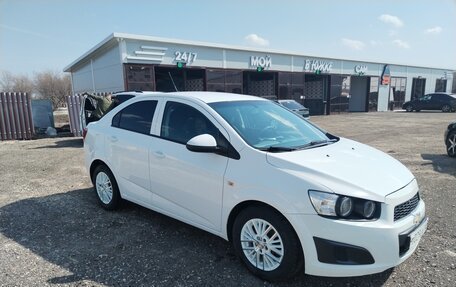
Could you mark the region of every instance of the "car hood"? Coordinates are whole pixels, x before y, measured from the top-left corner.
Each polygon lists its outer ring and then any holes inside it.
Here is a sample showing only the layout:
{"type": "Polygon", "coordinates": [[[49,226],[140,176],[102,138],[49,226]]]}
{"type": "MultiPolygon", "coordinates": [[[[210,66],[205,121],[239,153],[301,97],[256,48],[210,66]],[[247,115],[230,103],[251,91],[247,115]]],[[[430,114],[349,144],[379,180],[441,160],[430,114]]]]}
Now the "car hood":
{"type": "Polygon", "coordinates": [[[379,201],[384,201],[385,196],[404,187],[414,179],[413,175],[405,166],[395,159],[388,155],[378,150],[363,144],[353,141],[347,139],[341,138],[338,142],[325,146],[291,152],[277,153],[268,153],[266,157],[269,164],[284,170],[322,188],[334,193],[379,201]]]}

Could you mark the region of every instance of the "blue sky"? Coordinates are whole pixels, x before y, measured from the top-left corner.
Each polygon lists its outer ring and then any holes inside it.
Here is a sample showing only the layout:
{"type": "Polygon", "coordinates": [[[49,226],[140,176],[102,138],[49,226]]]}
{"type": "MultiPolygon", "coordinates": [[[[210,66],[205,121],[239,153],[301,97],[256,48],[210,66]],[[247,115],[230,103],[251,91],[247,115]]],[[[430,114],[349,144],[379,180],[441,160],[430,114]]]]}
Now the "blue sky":
{"type": "Polygon", "coordinates": [[[389,63],[395,63],[456,69],[456,0],[396,0],[370,1],[366,0],[272,1],[239,0],[221,1],[198,0],[188,1],[170,0],[166,1],[68,0],[0,0],[0,70],[29,75],[44,70],[60,71],[111,33],[116,32],[171,38],[290,51],[324,57],[346,58],[389,63]]]}

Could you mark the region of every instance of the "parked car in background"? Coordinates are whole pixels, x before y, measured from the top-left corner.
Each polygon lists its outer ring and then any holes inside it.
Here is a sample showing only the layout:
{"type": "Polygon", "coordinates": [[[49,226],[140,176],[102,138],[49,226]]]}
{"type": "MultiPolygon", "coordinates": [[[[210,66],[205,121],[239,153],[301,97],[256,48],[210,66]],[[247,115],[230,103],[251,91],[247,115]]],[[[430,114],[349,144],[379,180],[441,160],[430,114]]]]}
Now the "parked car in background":
{"type": "Polygon", "coordinates": [[[285,99],[287,100],[277,100],[277,102],[281,105],[294,112],[300,115],[305,118],[309,118],[309,109],[305,107],[301,104],[293,100],[285,99]]]}
{"type": "Polygon", "coordinates": [[[97,122],[90,123],[84,139],[85,163],[101,206],[109,210],[118,208],[122,198],[131,201],[212,233],[232,242],[236,254],[251,272],[266,280],[278,280],[290,277],[304,270],[308,274],[326,276],[357,276],[381,272],[405,261],[417,248],[428,222],[416,179],[406,167],[385,153],[360,143],[332,135],[287,109],[269,100],[245,95],[209,92],[176,92],[134,97],[113,109],[97,122]]]}
{"type": "Polygon", "coordinates": [[[449,124],[445,132],[444,138],[448,156],[452,157],[456,157],[456,121],[449,124]]]}
{"type": "Polygon", "coordinates": [[[422,110],[441,110],[444,112],[452,112],[456,111],[456,94],[442,93],[432,93],[416,99],[406,102],[402,105],[402,109],[406,110],[408,112],[416,111],[418,112],[422,110]]]}

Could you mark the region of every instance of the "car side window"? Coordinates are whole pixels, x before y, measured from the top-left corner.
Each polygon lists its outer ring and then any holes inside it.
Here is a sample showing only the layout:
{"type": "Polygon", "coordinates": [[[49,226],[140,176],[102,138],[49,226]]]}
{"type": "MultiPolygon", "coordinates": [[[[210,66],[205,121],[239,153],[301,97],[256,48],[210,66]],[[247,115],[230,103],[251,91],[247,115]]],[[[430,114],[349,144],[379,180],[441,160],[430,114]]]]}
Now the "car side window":
{"type": "Polygon", "coordinates": [[[112,126],[127,130],[144,134],[150,134],[150,132],[152,121],[157,104],[157,101],[148,100],[134,103],[126,107],[119,112],[113,117],[112,122],[112,126]]]}
{"type": "Polygon", "coordinates": [[[432,94],[427,94],[429,95],[426,95],[419,99],[422,101],[424,101],[431,100],[432,94]]]}
{"type": "Polygon", "coordinates": [[[446,100],[446,95],[440,94],[434,94],[432,98],[434,99],[432,100],[436,100],[441,102],[446,100]]]}
{"type": "Polygon", "coordinates": [[[165,107],[161,129],[161,137],[179,143],[185,144],[192,138],[198,135],[205,134],[213,135],[217,139],[219,134],[218,130],[209,119],[196,109],[188,105],[176,102],[168,101],[165,107]]]}

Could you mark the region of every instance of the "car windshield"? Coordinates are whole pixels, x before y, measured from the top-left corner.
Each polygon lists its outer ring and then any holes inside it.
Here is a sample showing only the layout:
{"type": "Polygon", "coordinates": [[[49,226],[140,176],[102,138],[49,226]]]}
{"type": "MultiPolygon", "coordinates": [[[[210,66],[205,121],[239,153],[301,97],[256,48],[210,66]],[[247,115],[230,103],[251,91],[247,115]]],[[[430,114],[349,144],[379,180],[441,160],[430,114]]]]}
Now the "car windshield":
{"type": "Polygon", "coordinates": [[[304,109],[304,106],[295,101],[280,101],[278,102],[289,109],[295,110],[304,109]]]}
{"type": "Polygon", "coordinates": [[[216,102],[209,105],[227,121],[249,145],[255,148],[272,152],[289,151],[300,149],[315,147],[332,143],[335,140],[330,140],[325,133],[294,113],[275,103],[270,101],[233,101],[231,102],[216,102]]]}

